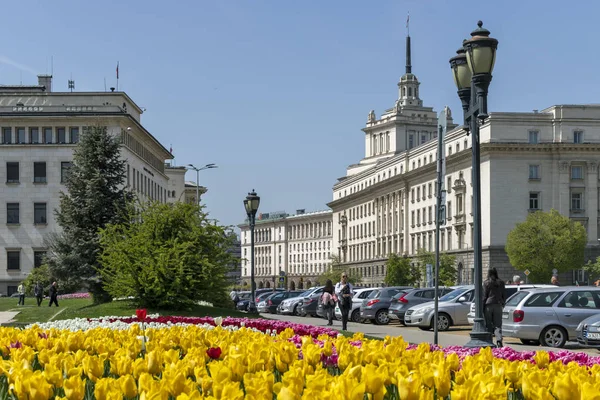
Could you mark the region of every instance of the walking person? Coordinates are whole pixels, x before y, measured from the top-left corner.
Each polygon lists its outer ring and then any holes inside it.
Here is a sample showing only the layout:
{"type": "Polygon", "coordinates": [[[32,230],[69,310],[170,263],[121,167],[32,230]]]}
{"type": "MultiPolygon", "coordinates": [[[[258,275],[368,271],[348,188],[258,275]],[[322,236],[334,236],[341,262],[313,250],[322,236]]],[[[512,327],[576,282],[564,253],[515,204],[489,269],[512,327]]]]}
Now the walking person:
{"type": "Polygon", "coordinates": [[[336,284],[335,289],[335,293],[338,299],[340,309],[342,316],[342,330],[345,331],[347,330],[348,315],[350,311],[352,302],[353,291],[353,287],[348,281],[347,273],[343,272],[341,276],[341,281],[336,284]]]}
{"type": "Polygon", "coordinates": [[[17,292],[18,290],[19,298],[18,305],[25,305],[25,287],[23,283],[21,283],[18,287],[17,292]]]}
{"type": "Polygon", "coordinates": [[[495,338],[497,347],[502,347],[502,311],[506,301],[505,294],[505,285],[503,281],[499,279],[496,268],[493,267],[488,270],[488,277],[485,281],[483,286],[484,290],[483,302],[484,308],[484,313],[487,329],[495,338]]]}
{"type": "Polygon", "coordinates": [[[53,282],[49,290],[50,299],[49,306],[50,307],[54,304],[57,306],[55,307],[59,307],[57,300],[57,291],[58,293],[57,283],[55,282],[53,282]]]}
{"type": "Polygon", "coordinates": [[[328,326],[332,326],[333,322],[333,317],[335,305],[335,297],[334,288],[333,284],[331,280],[327,280],[322,294],[320,299],[328,321],[328,326]]]}
{"type": "Polygon", "coordinates": [[[234,288],[230,294],[230,297],[233,302],[234,309],[236,309],[237,305],[237,304],[239,301],[239,297],[237,292],[234,288]]]}
{"type": "Polygon", "coordinates": [[[37,282],[34,288],[34,294],[36,298],[38,307],[42,305],[41,304],[43,300],[43,294],[44,290],[42,285],[38,282],[37,282]]]}

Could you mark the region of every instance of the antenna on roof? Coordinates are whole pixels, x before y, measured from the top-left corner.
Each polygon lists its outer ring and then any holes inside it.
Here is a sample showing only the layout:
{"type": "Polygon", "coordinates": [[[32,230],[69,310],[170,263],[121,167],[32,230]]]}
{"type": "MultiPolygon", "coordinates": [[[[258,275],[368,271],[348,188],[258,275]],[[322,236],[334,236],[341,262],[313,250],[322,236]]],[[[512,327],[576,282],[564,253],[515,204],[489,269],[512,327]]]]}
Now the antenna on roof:
{"type": "Polygon", "coordinates": [[[107,91],[106,80],[105,76],[104,78],[104,87],[105,93],[107,91]]]}
{"type": "Polygon", "coordinates": [[[51,56],[51,70],[50,75],[53,75],[53,56],[51,56]]]}
{"type": "Polygon", "coordinates": [[[23,85],[22,76],[22,70],[20,70],[20,85],[23,85]]]}
{"type": "Polygon", "coordinates": [[[72,93],[75,87],[75,83],[72,77],[72,72],[71,74],[71,78],[72,79],[68,80],[68,88],[69,88],[72,93]]]}

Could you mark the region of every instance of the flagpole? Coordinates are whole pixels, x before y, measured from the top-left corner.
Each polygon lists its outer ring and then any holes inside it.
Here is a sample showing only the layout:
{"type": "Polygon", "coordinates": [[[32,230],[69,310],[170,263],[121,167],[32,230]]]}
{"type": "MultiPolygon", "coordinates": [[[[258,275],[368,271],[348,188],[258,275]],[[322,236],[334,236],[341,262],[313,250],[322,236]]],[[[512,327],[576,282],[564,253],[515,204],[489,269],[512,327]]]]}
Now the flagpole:
{"type": "Polygon", "coordinates": [[[119,62],[117,63],[116,74],[117,81],[116,86],[116,90],[119,91],[119,62]]]}

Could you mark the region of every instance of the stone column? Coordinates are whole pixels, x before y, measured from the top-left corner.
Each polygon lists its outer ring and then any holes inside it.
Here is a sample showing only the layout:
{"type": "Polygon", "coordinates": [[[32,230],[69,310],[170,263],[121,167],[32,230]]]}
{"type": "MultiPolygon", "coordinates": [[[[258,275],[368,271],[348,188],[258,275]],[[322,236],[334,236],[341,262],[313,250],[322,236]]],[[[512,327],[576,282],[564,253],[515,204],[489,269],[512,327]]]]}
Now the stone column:
{"type": "Polygon", "coordinates": [[[559,161],[559,186],[555,189],[559,191],[559,199],[558,210],[561,214],[566,216],[570,216],[570,162],[566,161],[559,161]]]}
{"type": "Polygon", "coordinates": [[[591,162],[587,162],[587,173],[586,196],[586,204],[585,206],[588,219],[588,225],[587,229],[588,237],[588,244],[596,246],[598,243],[598,180],[598,163],[593,161],[591,162]]]}

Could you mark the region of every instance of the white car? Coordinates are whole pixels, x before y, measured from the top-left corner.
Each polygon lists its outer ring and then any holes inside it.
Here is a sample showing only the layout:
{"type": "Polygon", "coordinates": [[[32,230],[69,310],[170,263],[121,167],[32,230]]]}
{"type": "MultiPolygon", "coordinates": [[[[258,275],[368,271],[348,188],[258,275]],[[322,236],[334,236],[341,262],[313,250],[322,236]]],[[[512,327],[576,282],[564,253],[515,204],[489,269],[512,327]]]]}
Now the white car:
{"type": "MultiPolygon", "coordinates": [[[[506,290],[505,297],[507,300],[513,295],[517,292],[524,289],[541,288],[547,288],[556,287],[555,285],[545,284],[522,284],[518,285],[506,285],[505,288],[506,290]]],[[[475,311],[475,303],[472,303],[469,312],[467,316],[468,322],[470,325],[474,325],[475,311]]]]}
{"type": "MultiPolygon", "coordinates": [[[[379,288],[362,288],[358,289],[354,289],[353,294],[352,303],[352,307],[349,313],[349,321],[356,322],[361,322],[360,313],[360,308],[364,299],[366,299],[374,290],[381,289],[379,288]]],[[[335,308],[335,316],[339,321],[342,318],[341,311],[338,304],[335,308]]]]}

